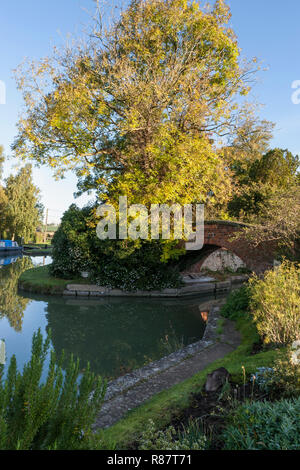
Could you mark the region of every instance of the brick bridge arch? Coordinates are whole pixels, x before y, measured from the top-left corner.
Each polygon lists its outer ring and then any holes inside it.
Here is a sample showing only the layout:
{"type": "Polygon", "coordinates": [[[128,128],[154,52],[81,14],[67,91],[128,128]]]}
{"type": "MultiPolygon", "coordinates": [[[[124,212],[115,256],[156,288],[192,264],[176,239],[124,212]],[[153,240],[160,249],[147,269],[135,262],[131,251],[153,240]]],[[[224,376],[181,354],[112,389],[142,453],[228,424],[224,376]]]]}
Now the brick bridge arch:
{"type": "Polygon", "coordinates": [[[224,248],[238,256],[244,263],[248,269],[257,273],[263,272],[273,266],[276,248],[273,243],[265,243],[257,247],[253,247],[245,240],[231,240],[235,233],[246,226],[243,224],[227,221],[210,221],[205,223],[204,231],[204,245],[202,249],[197,251],[189,251],[186,256],[187,267],[186,272],[195,273],[200,272],[202,266],[205,260],[214,252],[222,248],[224,248]]]}

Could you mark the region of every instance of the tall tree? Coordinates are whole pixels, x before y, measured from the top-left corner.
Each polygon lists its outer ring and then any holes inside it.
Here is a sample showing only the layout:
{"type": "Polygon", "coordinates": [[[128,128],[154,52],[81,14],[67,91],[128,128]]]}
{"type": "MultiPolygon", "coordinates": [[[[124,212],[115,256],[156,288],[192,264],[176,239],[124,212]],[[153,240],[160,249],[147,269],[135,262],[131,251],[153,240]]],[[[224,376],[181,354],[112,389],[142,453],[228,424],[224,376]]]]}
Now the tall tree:
{"type": "Polygon", "coordinates": [[[4,234],[6,227],[6,218],[8,201],[6,196],[4,188],[0,185],[0,238],[2,238],[4,234]]]}
{"type": "Polygon", "coordinates": [[[230,137],[228,144],[220,150],[232,178],[231,197],[227,208],[230,216],[247,222],[259,222],[260,212],[264,212],[264,208],[276,193],[283,193],[290,187],[297,186],[299,179],[300,159],[286,149],[270,149],[270,142],[273,136],[274,123],[264,120],[260,121],[255,115],[253,108],[246,106],[234,131],[230,137]]]}
{"type": "Polygon", "coordinates": [[[34,233],[38,224],[40,219],[38,206],[40,191],[33,183],[32,176],[32,166],[29,164],[19,170],[16,176],[9,176],[6,180],[5,192],[8,202],[6,214],[6,228],[13,240],[17,237],[22,239],[23,237],[26,243],[34,233]]]}
{"type": "Polygon", "coordinates": [[[235,179],[239,183],[242,179],[244,175],[248,175],[251,165],[256,161],[260,160],[265,153],[270,149],[270,142],[273,136],[273,131],[275,126],[272,122],[265,120],[259,120],[256,115],[256,107],[245,105],[228,139],[227,147],[222,148],[222,153],[227,165],[228,165],[233,172],[235,179]]]}
{"type": "Polygon", "coordinates": [[[277,244],[279,253],[289,257],[300,262],[300,184],[289,187],[281,192],[277,191],[270,196],[267,204],[263,205],[260,212],[260,216],[255,225],[251,225],[240,232],[239,237],[245,238],[255,246],[259,246],[265,242],[273,242],[277,244]]]}
{"type": "Polygon", "coordinates": [[[3,187],[1,184],[2,175],[3,169],[3,164],[5,159],[4,154],[4,150],[2,146],[0,144],[0,238],[2,238],[5,229],[6,223],[6,216],[7,202],[7,198],[3,187]]]}
{"type": "Polygon", "coordinates": [[[233,195],[228,206],[230,215],[253,224],[239,234],[239,238],[245,238],[256,246],[260,245],[264,242],[275,242],[282,253],[295,259],[300,259],[300,171],[300,159],[287,150],[276,148],[270,150],[270,142],[274,125],[267,121],[258,121],[250,114],[245,116],[244,124],[239,127],[229,146],[222,150],[225,159],[232,172],[233,190],[233,195]]]}
{"type": "Polygon", "coordinates": [[[214,7],[201,9],[198,3],[187,0],[132,0],[128,8],[107,32],[99,21],[87,46],[68,48],[60,54],[20,69],[17,75],[18,84],[24,95],[27,111],[19,123],[19,132],[13,147],[17,155],[54,168],[59,176],[69,169],[75,170],[79,180],[79,191],[97,190],[100,198],[114,202],[120,194],[126,194],[131,202],[145,203],[204,202],[210,190],[217,201],[227,199],[227,174],[222,160],[214,150],[211,141],[212,134],[223,134],[232,122],[236,107],[236,96],[247,94],[253,65],[242,66],[237,39],[229,25],[230,11],[223,0],[217,0],[214,7]]]}
{"type": "Polygon", "coordinates": [[[259,222],[261,216],[264,217],[266,212],[273,199],[279,197],[283,194],[287,193],[291,189],[298,186],[299,177],[300,159],[287,150],[275,148],[269,151],[263,155],[259,155],[246,167],[236,175],[237,182],[235,194],[229,204],[229,213],[235,217],[250,222],[259,222]]]}
{"type": "Polygon", "coordinates": [[[2,177],[3,168],[3,164],[5,159],[4,154],[4,149],[2,145],[0,145],[0,181],[2,177]]]}

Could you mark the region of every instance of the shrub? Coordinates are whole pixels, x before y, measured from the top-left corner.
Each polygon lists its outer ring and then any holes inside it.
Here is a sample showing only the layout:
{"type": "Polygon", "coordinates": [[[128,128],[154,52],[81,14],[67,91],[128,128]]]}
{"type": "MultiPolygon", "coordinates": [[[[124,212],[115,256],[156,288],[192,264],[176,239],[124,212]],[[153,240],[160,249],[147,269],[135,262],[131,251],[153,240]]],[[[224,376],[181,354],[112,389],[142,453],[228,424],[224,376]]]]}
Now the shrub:
{"type": "Polygon", "coordinates": [[[296,397],[300,396],[300,346],[299,341],[293,344],[288,350],[284,357],[276,360],[271,373],[267,374],[266,380],[267,390],[270,396],[275,398],[279,396],[284,397],[296,397]]]}
{"type": "Polygon", "coordinates": [[[100,378],[95,376],[88,367],[79,380],[79,361],[74,361],[72,356],[64,374],[61,366],[63,357],[58,363],[54,351],[50,351],[50,362],[46,380],[42,382],[45,360],[49,354],[50,336],[44,342],[40,331],[33,336],[31,360],[24,367],[23,373],[18,372],[15,356],[11,359],[6,378],[4,381],[4,367],[0,367],[0,450],[6,450],[87,449],[91,447],[93,440],[91,428],[101,407],[105,392],[105,385],[100,378]]]}
{"type": "Polygon", "coordinates": [[[299,366],[295,366],[286,360],[276,361],[274,368],[274,374],[273,379],[270,385],[271,388],[270,395],[275,398],[279,396],[286,397],[296,397],[300,395],[300,370],[299,366]]]}
{"type": "Polygon", "coordinates": [[[153,421],[149,420],[148,424],[139,441],[139,450],[204,450],[206,446],[206,438],[196,422],[191,422],[188,427],[178,434],[173,426],[168,427],[165,431],[157,430],[153,421]]]}
{"type": "Polygon", "coordinates": [[[223,436],[225,450],[295,450],[300,448],[300,422],[299,418],[300,412],[300,398],[292,400],[282,400],[274,403],[262,402],[255,402],[243,405],[236,410],[232,416],[230,425],[225,430],[223,436]]]}
{"type": "Polygon", "coordinates": [[[179,287],[181,283],[179,271],[169,259],[168,249],[172,251],[174,257],[179,256],[182,250],[176,248],[177,243],[157,240],[99,240],[96,234],[96,227],[95,208],[89,206],[81,209],[73,204],[64,215],[60,226],[53,239],[53,262],[50,268],[50,273],[54,276],[66,279],[78,277],[82,271],[89,271],[91,280],[100,285],[111,288],[118,288],[129,291],[134,290],[158,290],[166,288],[179,287]]]}
{"type": "Polygon", "coordinates": [[[223,317],[235,320],[246,315],[249,309],[250,301],[250,291],[248,286],[244,286],[239,289],[232,291],[227,298],[226,304],[221,308],[221,314],[223,317]]]}
{"type": "Polygon", "coordinates": [[[126,291],[141,290],[159,290],[167,288],[176,288],[181,286],[181,282],[179,272],[175,269],[161,263],[144,265],[143,264],[131,265],[129,264],[129,260],[123,261],[112,260],[107,264],[103,266],[100,272],[93,271],[92,278],[98,285],[105,286],[111,288],[118,288],[126,291]]]}
{"type": "Polygon", "coordinates": [[[263,280],[255,277],[250,280],[251,294],[250,308],[259,334],[263,337],[265,342],[270,343],[285,345],[289,344],[296,340],[300,339],[300,265],[295,264],[288,261],[284,261],[281,266],[273,270],[268,271],[263,280]]]}
{"type": "Polygon", "coordinates": [[[73,204],[64,214],[59,228],[55,234],[52,241],[53,249],[52,253],[53,261],[49,268],[52,275],[65,279],[69,279],[78,276],[80,272],[84,271],[88,268],[90,255],[89,251],[89,235],[87,223],[87,219],[90,212],[91,208],[87,207],[82,209],[73,204]]]}
{"type": "Polygon", "coordinates": [[[275,373],[273,368],[265,367],[259,367],[251,377],[251,382],[257,386],[261,391],[266,392],[270,392],[274,381],[275,373]]]}

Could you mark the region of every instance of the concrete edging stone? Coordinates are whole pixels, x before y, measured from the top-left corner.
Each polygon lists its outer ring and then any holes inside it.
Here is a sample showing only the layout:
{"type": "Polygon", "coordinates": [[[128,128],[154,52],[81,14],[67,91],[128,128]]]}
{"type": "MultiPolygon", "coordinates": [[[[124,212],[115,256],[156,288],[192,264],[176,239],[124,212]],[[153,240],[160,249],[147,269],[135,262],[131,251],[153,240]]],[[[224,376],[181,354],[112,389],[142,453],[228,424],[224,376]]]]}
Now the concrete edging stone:
{"type": "Polygon", "coordinates": [[[246,276],[232,276],[228,281],[204,282],[195,283],[176,289],[165,289],[161,291],[137,291],[127,292],[120,289],[112,289],[102,286],[83,284],[69,284],[63,294],[65,296],[94,297],[153,297],[162,298],[160,297],[171,298],[193,296],[201,294],[206,294],[226,292],[230,291],[234,285],[242,283],[247,281],[249,277],[245,275],[246,276]]]}

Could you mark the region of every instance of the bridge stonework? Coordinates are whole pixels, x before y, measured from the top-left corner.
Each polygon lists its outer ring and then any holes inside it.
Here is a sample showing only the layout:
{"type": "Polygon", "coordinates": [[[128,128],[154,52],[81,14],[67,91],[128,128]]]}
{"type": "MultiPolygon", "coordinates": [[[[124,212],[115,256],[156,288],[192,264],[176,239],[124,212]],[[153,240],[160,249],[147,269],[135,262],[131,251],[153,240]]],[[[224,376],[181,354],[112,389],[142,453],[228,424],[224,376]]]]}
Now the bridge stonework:
{"type": "MultiPolygon", "coordinates": [[[[234,253],[244,262],[247,268],[256,273],[259,274],[273,267],[276,249],[275,243],[265,243],[256,247],[252,246],[248,241],[241,239],[232,240],[232,237],[246,225],[227,221],[214,221],[212,222],[205,222],[204,245],[202,249],[195,253],[194,261],[185,272],[190,273],[196,273],[200,272],[204,261],[215,251],[224,248],[234,253]]],[[[190,252],[190,257],[192,260],[192,252],[190,252]]]]}

